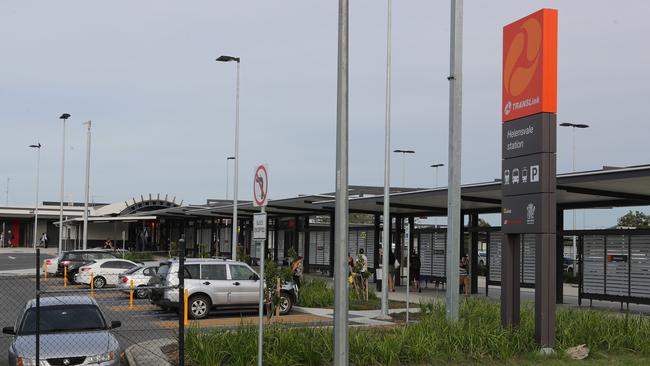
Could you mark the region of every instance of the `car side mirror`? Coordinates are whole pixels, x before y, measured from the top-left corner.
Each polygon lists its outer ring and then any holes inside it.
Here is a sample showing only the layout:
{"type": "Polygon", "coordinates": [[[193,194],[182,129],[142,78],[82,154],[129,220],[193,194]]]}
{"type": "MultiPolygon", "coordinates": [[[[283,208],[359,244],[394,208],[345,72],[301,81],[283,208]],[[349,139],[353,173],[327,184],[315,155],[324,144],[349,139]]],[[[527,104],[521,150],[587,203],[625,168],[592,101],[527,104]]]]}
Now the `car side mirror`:
{"type": "Polygon", "coordinates": [[[252,278],[254,281],[258,281],[260,278],[257,274],[254,274],[253,273],[252,278]]]}
{"type": "Polygon", "coordinates": [[[14,335],[15,333],[15,331],[13,327],[5,327],[2,329],[2,333],[7,334],[14,335]]]}
{"type": "Polygon", "coordinates": [[[110,329],[113,329],[121,327],[121,321],[112,321],[111,324],[110,329]]]}

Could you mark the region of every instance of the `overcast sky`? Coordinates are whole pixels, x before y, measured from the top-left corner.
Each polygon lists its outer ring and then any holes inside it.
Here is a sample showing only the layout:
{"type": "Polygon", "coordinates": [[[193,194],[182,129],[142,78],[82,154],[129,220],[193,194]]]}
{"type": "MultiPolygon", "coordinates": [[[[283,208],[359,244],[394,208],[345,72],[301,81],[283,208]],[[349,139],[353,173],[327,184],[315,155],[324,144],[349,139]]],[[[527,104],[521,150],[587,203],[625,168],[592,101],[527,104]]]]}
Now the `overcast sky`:
{"type": "MultiPolygon", "coordinates": [[[[5,188],[6,177],[10,177],[9,203],[30,203],[34,201],[36,155],[27,145],[42,142],[41,200],[58,200],[61,151],[61,112],[71,113],[66,136],[66,198],[83,199],[85,136],[82,121],[93,120],[91,194],[97,202],[121,201],[142,194],[167,194],[194,204],[225,196],[226,157],[234,152],[235,64],[216,63],[214,59],[222,53],[241,57],[240,199],[251,199],[253,166],[262,162],[270,164],[270,198],[334,191],[338,0],[143,1],[125,2],[5,0],[0,3],[0,157],[0,187],[5,188]]],[[[590,123],[591,129],[576,131],[577,170],[599,169],[603,165],[623,166],[650,163],[647,102],[650,98],[649,1],[642,0],[619,3],[608,0],[522,1],[469,1],[465,1],[463,63],[463,183],[490,181],[500,176],[500,123],[502,26],[543,7],[559,8],[558,122],[590,123]]],[[[412,149],[417,153],[406,160],[406,186],[432,187],[435,176],[429,164],[447,161],[449,42],[449,1],[395,0],[393,6],[393,148],[412,149]]],[[[350,15],[350,184],[383,185],[383,172],[386,42],[386,0],[351,0],[350,15]]],[[[571,130],[558,130],[558,173],[571,171],[571,130]]],[[[587,226],[612,225],[620,210],[589,213],[587,226]]],[[[392,183],[402,185],[402,156],[393,156],[392,183]]],[[[440,170],[440,185],[446,185],[447,167],[440,170]]]]}

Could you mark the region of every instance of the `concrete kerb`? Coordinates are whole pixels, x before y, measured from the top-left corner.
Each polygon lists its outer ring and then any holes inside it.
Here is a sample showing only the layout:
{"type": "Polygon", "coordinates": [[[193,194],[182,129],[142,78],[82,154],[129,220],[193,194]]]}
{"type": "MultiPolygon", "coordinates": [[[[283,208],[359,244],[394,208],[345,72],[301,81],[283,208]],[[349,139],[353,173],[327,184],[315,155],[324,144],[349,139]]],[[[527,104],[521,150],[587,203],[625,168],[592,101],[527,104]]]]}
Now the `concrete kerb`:
{"type": "Polygon", "coordinates": [[[174,338],[163,338],[135,344],[130,346],[124,351],[129,365],[131,366],[144,365],[170,366],[172,365],[167,359],[161,348],[170,344],[176,343],[178,341],[174,338]]]}

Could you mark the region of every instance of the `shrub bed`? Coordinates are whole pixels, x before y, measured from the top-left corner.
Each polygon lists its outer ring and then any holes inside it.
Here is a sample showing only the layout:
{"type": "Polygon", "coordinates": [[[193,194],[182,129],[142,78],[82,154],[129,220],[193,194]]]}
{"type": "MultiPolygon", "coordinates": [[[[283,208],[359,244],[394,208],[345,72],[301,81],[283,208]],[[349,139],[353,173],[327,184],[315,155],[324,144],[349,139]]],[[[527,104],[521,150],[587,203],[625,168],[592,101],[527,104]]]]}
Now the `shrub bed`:
{"type": "MultiPolygon", "coordinates": [[[[350,355],[350,365],[389,365],[408,364],[417,365],[434,363],[510,361],[534,357],[538,350],[534,340],[534,323],[533,308],[522,307],[521,327],[514,329],[501,329],[499,305],[482,300],[470,299],[462,303],[460,309],[461,320],[455,324],[446,321],[444,303],[420,305],[423,313],[418,324],[390,328],[351,328],[349,337],[350,355]]],[[[623,353],[632,353],[646,357],[650,355],[650,319],[642,316],[619,314],[586,310],[559,310],[557,316],[557,342],[556,349],[561,350],[580,344],[587,344],[596,355],[623,353]]],[[[265,365],[331,365],[333,342],[331,328],[304,328],[290,329],[272,326],[265,330],[265,365]]],[[[256,363],[257,332],[255,327],[242,327],[236,330],[226,332],[219,330],[206,332],[195,329],[189,329],[186,343],[188,360],[195,365],[217,365],[228,364],[247,365],[256,363]]]]}

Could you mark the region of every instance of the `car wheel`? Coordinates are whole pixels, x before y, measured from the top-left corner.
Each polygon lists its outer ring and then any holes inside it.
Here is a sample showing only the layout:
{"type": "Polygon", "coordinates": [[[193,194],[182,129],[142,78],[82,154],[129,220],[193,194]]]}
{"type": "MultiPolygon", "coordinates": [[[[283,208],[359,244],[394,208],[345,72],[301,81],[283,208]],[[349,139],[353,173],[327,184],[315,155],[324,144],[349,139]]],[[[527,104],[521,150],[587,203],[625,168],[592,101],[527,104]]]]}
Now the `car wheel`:
{"type": "Polygon", "coordinates": [[[286,292],[281,292],[279,303],[280,314],[283,315],[287,315],[291,310],[293,305],[293,301],[291,296],[286,292]]]}
{"type": "Polygon", "coordinates": [[[106,280],[103,277],[99,276],[100,277],[95,277],[93,281],[94,287],[95,288],[99,289],[103,288],[106,284],[106,280]]]}
{"type": "Polygon", "coordinates": [[[149,294],[149,291],[150,290],[141,288],[136,290],[136,297],[139,299],[143,299],[148,298],[149,294]]]}
{"type": "Polygon", "coordinates": [[[207,296],[201,295],[195,295],[190,298],[188,302],[188,314],[191,318],[196,319],[203,319],[208,316],[211,305],[210,300],[207,296]]]}
{"type": "Polygon", "coordinates": [[[74,280],[75,272],[67,272],[67,280],[69,284],[73,284],[75,283],[74,280]]]}

